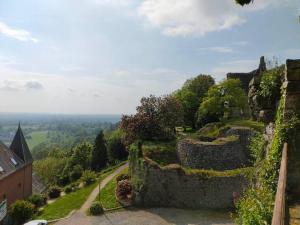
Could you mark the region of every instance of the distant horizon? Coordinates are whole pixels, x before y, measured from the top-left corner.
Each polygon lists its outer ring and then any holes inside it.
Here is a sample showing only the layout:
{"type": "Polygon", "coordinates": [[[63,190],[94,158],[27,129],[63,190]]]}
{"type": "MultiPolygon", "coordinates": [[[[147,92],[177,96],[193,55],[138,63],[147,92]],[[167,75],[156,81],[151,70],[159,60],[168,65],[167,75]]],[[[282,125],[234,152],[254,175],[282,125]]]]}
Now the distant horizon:
{"type": "Polygon", "coordinates": [[[72,115],[133,114],[141,98],[152,94],[158,96],[169,94],[181,88],[185,81],[200,74],[209,74],[217,81],[224,80],[228,72],[249,72],[257,69],[261,55],[271,60],[275,55],[280,63],[288,58],[300,58],[299,23],[300,0],[262,0],[244,7],[235,4],[234,0],[192,0],[188,1],[176,0],[109,0],[61,1],[45,0],[38,3],[34,0],[21,1],[17,0],[9,1],[0,1],[0,93],[1,109],[10,112],[27,112],[72,115]]]}

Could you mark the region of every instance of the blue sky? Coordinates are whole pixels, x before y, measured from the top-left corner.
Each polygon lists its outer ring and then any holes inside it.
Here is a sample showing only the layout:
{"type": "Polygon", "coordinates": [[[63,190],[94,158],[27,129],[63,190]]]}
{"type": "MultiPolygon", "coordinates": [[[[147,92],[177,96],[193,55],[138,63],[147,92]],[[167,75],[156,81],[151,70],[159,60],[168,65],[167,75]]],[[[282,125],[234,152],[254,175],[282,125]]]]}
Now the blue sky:
{"type": "Polygon", "coordinates": [[[256,68],[261,54],[271,59],[274,55],[282,62],[287,58],[300,58],[300,25],[298,17],[300,13],[300,2],[296,0],[255,0],[254,4],[247,7],[238,7],[233,0],[80,0],[10,0],[0,2],[0,97],[1,103],[0,112],[72,113],[87,114],[110,114],[133,113],[140,98],[151,94],[160,95],[169,93],[177,89],[189,78],[201,73],[210,74],[218,81],[224,79],[227,72],[246,72],[256,68]]]}

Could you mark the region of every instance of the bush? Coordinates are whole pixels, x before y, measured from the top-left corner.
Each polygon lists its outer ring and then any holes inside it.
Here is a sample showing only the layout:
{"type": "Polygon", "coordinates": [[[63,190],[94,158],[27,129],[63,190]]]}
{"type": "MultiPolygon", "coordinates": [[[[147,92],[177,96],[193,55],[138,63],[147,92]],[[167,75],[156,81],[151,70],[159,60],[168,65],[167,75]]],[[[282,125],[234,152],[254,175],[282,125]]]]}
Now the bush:
{"type": "Polygon", "coordinates": [[[84,184],[84,185],[88,185],[94,183],[96,180],[96,173],[94,171],[86,170],[85,170],[82,175],[81,178],[81,179],[84,184]]]}
{"type": "Polygon", "coordinates": [[[239,216],[236,220],[236,224],[249,225],[257,225],[270,224],[272,217],[274,198],[274,193],[267,188],[263,185],[260,187],[254,187],[247,190],[242,199],[239,200],[236,206],[239,214],[239,216]]]}
{"type": "Polygon", "coordinates": [[[117,182],[124,180],[128,180],[129,179],[129,175],[127,174],[121,174],[116,177],[117,182]]]}
{"type": "Polygon", "coordinates": [[[56,186],[53,186],[49,188],[48,193],[48,197],[51,199],[56,198],[60,196],[61,190],[60,188],[56,186]]]}
{"type": "Polygon", "coordinates": [[[35,195],[31,195],[28,199],[29,202],[33,204],[36,208],[40,207],[46,204],[47,200],[46,196],[39,194],[33,194],[35,195]]]}
{"type": "Polygon", "coordinates": [[[73,189],[71,185],[69,185],[65,187],[64,190],[65,193],[69,193],[73,191],[73,189]]]}
{"type": "Polygon", "coordinates": [[[118,182],[117,188],[116,192],[118,197],[122,199],[126,199],[131,193],[132,192],[132,188],[131,184],[129,180],[122,180],[118,182]]]}
{"type": "Polygon", "coordinates": [[[70,179],[71,181],[75,181],[79,179],[82,175],[83,171],[82,167],[80,165],[76,165],[69,174],[70,179]]]}
{"type": "Polygon", "coordinates": [[[89,211],[91,215],[99,215],[103,213],[104,211],[102,206],[100,202],[98,201],[97,201],[93,203],[90,208],[89,211]]]}
{"type": "Polygon", "coordinates": [[[28,220],[33,216],[34,212],[34,205],[31,203],[27,201],[22,200],[18,200],[10,206],[9,213],[10,215],[17,224],[22,224],[28,220]]]}

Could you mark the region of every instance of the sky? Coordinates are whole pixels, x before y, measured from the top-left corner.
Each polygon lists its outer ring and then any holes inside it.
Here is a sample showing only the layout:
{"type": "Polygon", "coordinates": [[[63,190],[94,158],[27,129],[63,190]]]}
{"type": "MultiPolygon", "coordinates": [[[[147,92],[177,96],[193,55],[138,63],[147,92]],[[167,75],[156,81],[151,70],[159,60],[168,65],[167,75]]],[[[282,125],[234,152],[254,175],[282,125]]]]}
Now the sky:
{"type": "Polygon", "coordinates": [[[259,57],[263,55],[270,59],[275,57],[282,63],[288,58],[300,58],[300,0],[254,0],[254,4],[244,7],[237,6],[233,0],[81,0],[2,0],[0,6],[0,112],[54,113],[73,114],[127,114],[134,113],[141,97],[153,94],[157,96],[171,93],[182,86],[185,80],[200,74],[211,74],[218,82],[225,78],[227,72],[248,72],[258,67],[259,57]]]}

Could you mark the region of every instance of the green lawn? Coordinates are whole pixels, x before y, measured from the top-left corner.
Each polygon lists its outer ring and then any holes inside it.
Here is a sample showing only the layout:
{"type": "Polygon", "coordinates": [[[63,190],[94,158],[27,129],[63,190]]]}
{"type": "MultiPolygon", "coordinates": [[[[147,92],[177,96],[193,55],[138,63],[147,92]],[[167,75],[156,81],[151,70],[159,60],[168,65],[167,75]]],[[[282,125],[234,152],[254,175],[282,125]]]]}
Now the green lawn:
{"type": "MultiPolygon", "coordinates": [[[[116,178],[119,175],[117,175],[102,189],[100,195],[100,199],[102,206],[106,209],[110,209],[123,206],[116,200],[115,193],[117,183],[116,178]]],[[[119,174],[123,174],[128,173],[128,168],[126,168],[119,174]]],[[[95,200],[96,201],[100,200],[99,199],[99,194],[95,200]]]]}
{"type": "Polygon", "coordinates": [[[44,142],[48,140],[47,135],[48,131],[35,131],[29,134],[31,137],[31,138],[26,140],[29,147],[31,149],[38,145],[39,144],[44,142]]]}
{"type": "Polygon", "coordinates": [[[43,209],[42,214],[37,217],[39,219],[51,220],[61,218],[67,216],[72,210],[79,209],[81,206],[85,201],[94,188],[99,184],[97,182],[93,184],[83,188],[75,192],[66,195],[58,199],[54,202],[46,206],[44,210],[43,209]]]}
{"type": "MultiPolygon", "coordinates": [[[[85,202],[89,195],[92,191],[98,184],[98,182],[95,183],[86,187],[84,187],[74,192],[65,195],[58,199],[54,202],[46,206],[42,212],[37,218],[37,219],[41,219],[52,220],[64,217],[68,215],[72,210],[79,209],[84,202],[85,202]]],[[[116,166],[114,166],[105,170],[100,174],[100,178],[101,180],[108,176],[112,173],[120,166],[124,164],[126,162],[122,162],[122,163],[116,166]]]]}

